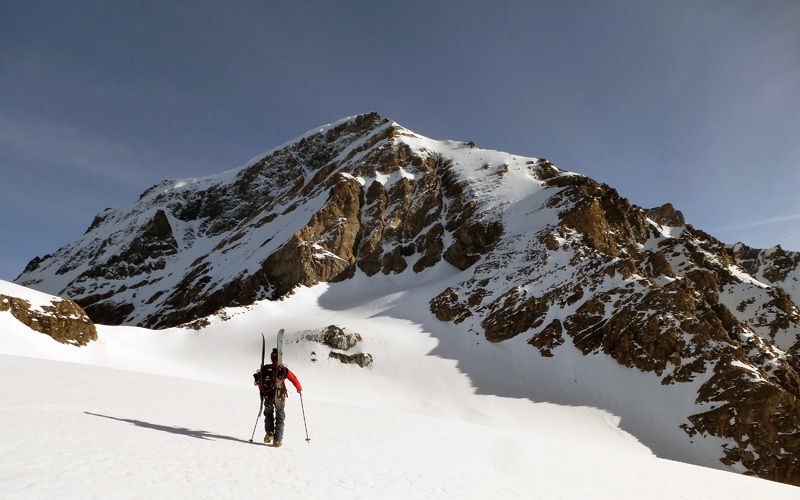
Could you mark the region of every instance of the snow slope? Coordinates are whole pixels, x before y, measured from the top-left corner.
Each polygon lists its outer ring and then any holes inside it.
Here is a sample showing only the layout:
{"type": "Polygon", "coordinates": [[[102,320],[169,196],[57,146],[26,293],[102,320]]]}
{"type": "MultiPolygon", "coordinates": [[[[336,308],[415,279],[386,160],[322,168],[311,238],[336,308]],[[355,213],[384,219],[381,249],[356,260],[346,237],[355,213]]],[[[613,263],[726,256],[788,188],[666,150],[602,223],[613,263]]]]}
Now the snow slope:
{"type": "MultiPolygon", "coordinates": [[[[481,394],[472,381],[453,359],[456,350],[465,350],[476,339],[449,339],[429,333],[421,323],[404,319],[416,305],[414,295],[426,296],[423,284],[411,292],[402,291],[407,284],[385,281],[305,287],[284,301],[259,303],[249,308],[230,309],[201,331],[174,329],[156,332],[136,328],[99,326],[99,340],[81,348],[60,344],[19,324],[8,312],[0,313],[0,376],[5,382],[0,390],[0,498],[252,498],[259,495],[325,498],[491,497],[557,498],[797,498],[798,488],[659,458],[620,427],[620,418],[600,409],[535,402],[528,399],[481,394]],[[310,440],[307,444],[300,399],[293,393],[288,401],[285,445],[280,450],[248,444],[259,405],[250,374],[259,366],[261,331],[271,343],[280,327],[287,329],[286,361],[304,385],[303,399],[310,440]],[[372,367],[364,369],[327,358],[329,348],[303,338],[306,332],[334,324],[344,325],[364,336],[358,348],[375,356],[372,367]]],[[[12,295],[17,287],[0,281],[0,293],[12,295]]],[[[494,372],[487,364],[481,377],[488,382],[494,372]]],[[[263,436],[259,422],[256,439],[263,436]]]]}

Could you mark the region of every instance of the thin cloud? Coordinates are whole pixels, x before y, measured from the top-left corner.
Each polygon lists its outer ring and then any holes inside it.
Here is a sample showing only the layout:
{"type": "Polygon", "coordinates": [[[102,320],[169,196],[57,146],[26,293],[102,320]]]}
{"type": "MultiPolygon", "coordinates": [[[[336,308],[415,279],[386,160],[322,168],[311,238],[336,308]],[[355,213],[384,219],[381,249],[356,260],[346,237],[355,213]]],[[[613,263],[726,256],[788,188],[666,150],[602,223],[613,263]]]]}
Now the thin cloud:
{"type": "Polygon", "coordinates": [[[80,175],[98,176],[129,188],[141,188],[143,173],[154,174],[157,170],[148,166],[157,165],[153,154],[83,129],[43,118],[19,117],[0,114],[0,147],[4,150],[7,157],[11,155],[54,167],[66,168],[80,175]]]}
{"type": "Polygon", "coordinates": [[[752,228],[762,226],[800,220],[800,214],[793,214],[789,215],[785,215],[757,221],[742,224],[718,227],[710,230],[712,232],[732,231],[752,228]]]}

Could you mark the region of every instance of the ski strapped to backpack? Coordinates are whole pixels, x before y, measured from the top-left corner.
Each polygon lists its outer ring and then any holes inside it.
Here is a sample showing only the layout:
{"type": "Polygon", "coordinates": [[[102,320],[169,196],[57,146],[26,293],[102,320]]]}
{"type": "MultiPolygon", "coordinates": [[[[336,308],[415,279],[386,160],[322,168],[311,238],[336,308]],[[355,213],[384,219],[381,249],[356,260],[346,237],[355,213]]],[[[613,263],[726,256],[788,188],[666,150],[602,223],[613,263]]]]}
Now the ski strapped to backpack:
{"type": "MultiPolygon", "coordinates": [[[[263,375],[265,356],[265,338],[262,332],[262,343],[261,364],[261,368],[259,372],[259,388],[263,387],[263,375]]],[[[260,398],[259,409],[258,415],[249,442],[253,443],[254,434],[263,409],[264,398],[262,391],[259,391],[260,398]]]]}
{"type": "MultiPolygon", "coordinates": [[[[263,376],[265,357],[265,338],[263,333],[261,333],[262,337],[262,343],[261,364],[259,374],[260,378],[259,385],[259,387],[263,387],[263,376]]],[[[262,404],[263,402],[263,395],[262,397],[262,404]]]]}
{"type": "Polygon", "coordinates": [[[277,336],[277,368],[276,373],[273,373],[274,381],[274,403],[276,408],[280,408],[282,401],[283,384],[282,381],[286,374],[285,375],[286,370],[282,363],[283,351],[283,347],[284,329],[280,329],[277,336]],[[283,372],[283,377],[281,376],[281,372],[283,372]]]}

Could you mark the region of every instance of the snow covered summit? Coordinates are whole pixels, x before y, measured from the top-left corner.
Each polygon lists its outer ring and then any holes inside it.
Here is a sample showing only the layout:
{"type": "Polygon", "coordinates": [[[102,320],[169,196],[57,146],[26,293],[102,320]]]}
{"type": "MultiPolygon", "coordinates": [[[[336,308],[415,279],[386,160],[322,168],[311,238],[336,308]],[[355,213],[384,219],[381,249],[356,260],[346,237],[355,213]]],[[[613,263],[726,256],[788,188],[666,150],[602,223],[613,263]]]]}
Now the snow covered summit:
{"type": "Polygon", "coordinates": [[[408,268],[417,274],[444,259],[463,270],[498,241],[502,229],[497,220],[501,209],[541,188],[533,173],[538,161],[477,149],[465,143],[431,141],[374,114],[353,117],[312,131],[236,169],[207,178],[166,181],[146,191],[134,206],[108,210],[98,216],[83,237],[52,255],[32,261],[16,282],[78,301],[96,321],[109,324],[138,324],[150,327],[172,326],[207,316],[222,307],[279,298],[297,286],[345,279],[360,271],[368,275],[401,273],[408,268]]]}

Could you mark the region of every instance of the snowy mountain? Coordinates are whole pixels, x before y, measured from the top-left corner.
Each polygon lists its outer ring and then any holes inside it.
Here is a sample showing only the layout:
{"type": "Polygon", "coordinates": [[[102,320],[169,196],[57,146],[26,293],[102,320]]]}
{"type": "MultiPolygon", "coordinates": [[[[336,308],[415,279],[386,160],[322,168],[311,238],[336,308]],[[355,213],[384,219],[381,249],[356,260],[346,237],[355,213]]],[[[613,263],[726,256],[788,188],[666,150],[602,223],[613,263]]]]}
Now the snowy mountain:
{"type": "MultiPolygon", "coordinates": [[[[261,305],[263,299],[286,301],[306,288],[336,283],[318,300],[322,308],[341,311],[380,299],[388,304],[379,314],[416,324],[439,342],[430,354],[455,361],[479,393],[598,408],[622,417],[621,427],[662,457],[738,471],[800,485],[800,406],[800,336],[799,255],[777,248],[765,251],[725,244],[686,223],[681,213],[669,205],[648,210],[632,205],[611,188],[579,174],[563,171],[545,160],[480,149],[471,143],[427,139],[375,114],[350,118],[316,129],[235,169],[212,177],[164,182],[149,189],[134,206],[103,211],[82,238],[47,257],[32,260],[16,283],[75,300],[98,323],[165,328],[187,323],[204,333],[233,306],[261,305]]],[[[361,334],[366,339],[378,334],[370,323],[361,334]]],[[[346,330],[354,326],[332,321],[346,330]]]]}
{"type": "MultiPolygon", "coordinates": [[[[8,311],[0,311],[0,364],[2,411],[0,422],[0,498],[238,498],[287,496],[305,498],[482,498],[491,497],[627,499],[791,499],[797,497],[797,487],[659,458],[620,427],[620,417],[599,409],[477,394],[469,378],[450,359],[433,353],[446,347],[449,354],[467,356],[475,342],[452,330],[447,337],[435,338],[416,323],[397,318],[421,306],[437,286],[420,286],[412,292],[400,291],[389,278],[368,281],[362,276],[348,282],[304,288],[283,301],[264,301],[250,307],[227,309],[225,316],[213,316],[201,332],[181,327],[156,331],[132,327],[98,325],[99,339],[79,348],[29,329],[8,311]],[[263,435],[261,422],[253,429],[259,400],[250,375],[259,365],[261,331],[272,344],[278,327],[287,328],[285,360],[303,383],[304,406],[292,391],[287,403],[286,436],[281,450],[248,444],[253,432],[257,442],[263,435]],[[349,351],[372,354],[375,362],[367,369],[328,356],[341,349],[321,344],[330,324],[349,324],[346,333],[362,337],[349,351]]],[[[584,373],[604,374],[606,382],[646,397],[647,387],[626,383],[626,371],[607,358],[595,358],[584,373]]],[[[18,296],[37,308],[54,300],[0,281],[0,295],[18,296]]],[[[512,387],[517,382],[512,373],[499,373],[498,366],[483,365],[483,372],[512,387]]],[[[574,381],[561,379],[565,392],[574,381]]]]}

